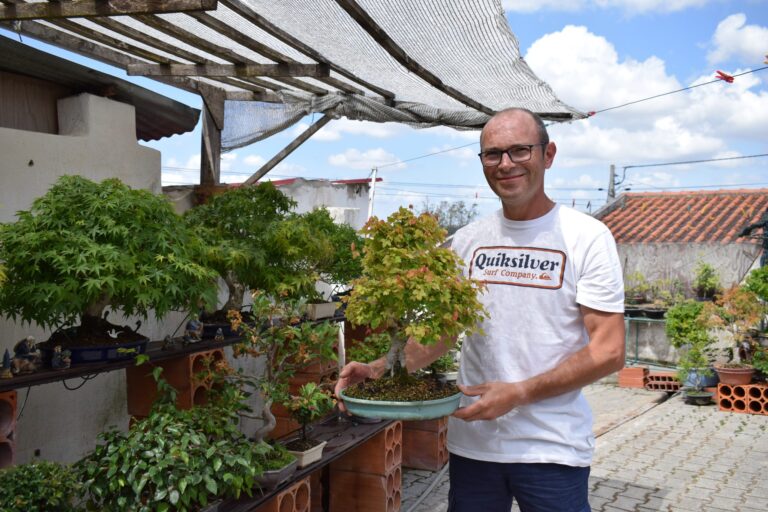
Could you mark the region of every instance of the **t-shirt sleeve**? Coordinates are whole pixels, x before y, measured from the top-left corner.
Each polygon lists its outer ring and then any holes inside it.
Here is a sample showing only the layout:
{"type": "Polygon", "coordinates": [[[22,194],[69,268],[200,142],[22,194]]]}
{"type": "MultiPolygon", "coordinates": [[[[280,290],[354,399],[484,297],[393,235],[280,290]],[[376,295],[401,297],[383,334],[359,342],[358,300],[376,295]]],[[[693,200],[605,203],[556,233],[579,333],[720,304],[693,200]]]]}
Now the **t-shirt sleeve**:
{"type": "Polygon", "coordinates": [[[576,302],[584,306],[600,311],[618,313],[624,313],[624,293],[623,274],[614,239],[609,230],[606,229],[597,236],[587,249],[577,283],[577,289],[576,302]]]}

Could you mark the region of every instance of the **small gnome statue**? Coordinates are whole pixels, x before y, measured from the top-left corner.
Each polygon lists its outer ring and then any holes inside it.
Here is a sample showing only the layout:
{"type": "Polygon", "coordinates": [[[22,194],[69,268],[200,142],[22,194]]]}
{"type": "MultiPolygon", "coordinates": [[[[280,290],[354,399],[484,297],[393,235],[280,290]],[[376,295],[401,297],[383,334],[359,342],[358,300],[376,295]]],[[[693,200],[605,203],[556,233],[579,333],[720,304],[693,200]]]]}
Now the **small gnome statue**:
{"type": "Polygon", "coordinates": [[[184,344],[195,343],[201,341],[203,332],[203,323],[197,319],[193,318],[187,322],[183,339],[184,344]]]}
{"type": "Polygon", "coordinates": [[[215,333],[214,340],[214,341],[219,342],[223,342],[224,340],[224,336],[223,331],[221,327],[218,327],[215,333]]]}
{"type": "Polygon", "coordinates": [[[53,353],[51,363],[51,367],[54,369],[65,369],[70,368],[71,364],[71,352],[68,350],[62,350],[61,345],[56,345],[53,350],[53,353]]]}
{"type": "Polygon", "coordinates": [[[6,349],[3,356],[2,365],[0,369],[0,379],[9,379],[13,377],[11,369],[11,358],[10,353],[8,349],[6,349]]]}

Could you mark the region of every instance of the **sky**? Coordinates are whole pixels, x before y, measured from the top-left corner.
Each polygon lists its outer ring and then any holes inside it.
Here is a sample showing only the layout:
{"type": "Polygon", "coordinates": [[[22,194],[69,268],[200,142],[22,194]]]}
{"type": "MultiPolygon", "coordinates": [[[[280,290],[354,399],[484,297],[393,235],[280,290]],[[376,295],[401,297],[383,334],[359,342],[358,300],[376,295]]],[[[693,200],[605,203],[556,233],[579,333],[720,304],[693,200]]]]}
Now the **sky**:
{"type": "MultiPolygon", "coordinates": [[[[768,68],[768,33],[768,0],[502,0],[509,25],[519,41],[521,53],[535,74],[550,85],[560,100],[581,111],[596,113],[585,120],[549,125],[550,136],[559,150],[545,181],[547,193],[556,202],[592,213],[606,203],[610,165],[615,165],[617,192],[768,188],[768,68]],[[716,78],[717,70],[736,76],[731,84],[716,78]],[[716,160],[682,165],[677,162],[716,160]]],[[[445,128],[415,129],[393,123],[360,122],[341,119],[330,122],[268,174],[272,180],[293,177],[332,179],[367,179],[375,166],[382,181],[377,185],[373,214],[384,217],[401,206],[458,201],[476,205],[480,214],[490,213],[501,206],[484,180],[478,157],[480,132],[445,128]]],[[[222,155],[222,182],[242,182],[318,118],[312,116],[269,139],[222,155]]],[[[193,132],[143,144],[161,150],[163,185],[194,183],[199,179],[200,125],[193,132]]],[[[24,38],[25,42],[119,76],[200,109],[200,97],[139,77],[128,77],[121,71],[24,38]]],[[[1,30],[0,35],[16,37],[1,30]]]]}

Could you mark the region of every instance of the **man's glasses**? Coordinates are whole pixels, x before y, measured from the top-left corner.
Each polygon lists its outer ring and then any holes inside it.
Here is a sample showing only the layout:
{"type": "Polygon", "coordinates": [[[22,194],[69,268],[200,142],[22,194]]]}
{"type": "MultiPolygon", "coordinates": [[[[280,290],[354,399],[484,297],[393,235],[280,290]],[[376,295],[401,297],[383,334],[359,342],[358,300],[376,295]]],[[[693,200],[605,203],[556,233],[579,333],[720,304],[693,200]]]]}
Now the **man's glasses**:
{"type": "Polygon", "coordinates": [[[506,153],[510,160],[514,163],[522,163],[530,160],[532,153],[532,148],[536,146],[544,146],[548,143],[536,143],[538,144],[516,145],[504,150],[492,150],[480,152],[478,155],[483,166],[495,166],[500,164],[504,154],[506,153]]]}

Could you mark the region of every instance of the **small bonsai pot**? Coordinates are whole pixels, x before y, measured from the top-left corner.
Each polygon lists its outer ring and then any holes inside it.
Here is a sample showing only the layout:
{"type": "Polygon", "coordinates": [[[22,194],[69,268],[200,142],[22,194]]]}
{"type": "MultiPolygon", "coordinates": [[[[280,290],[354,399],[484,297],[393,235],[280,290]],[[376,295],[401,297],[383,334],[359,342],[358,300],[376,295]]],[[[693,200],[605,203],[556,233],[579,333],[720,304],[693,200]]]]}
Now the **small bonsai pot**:
{"type": "Polygon", "coordinates": [[[684,393],[684,399],[687,404],[700,406],[703,405],[708,405],[712,403],[712,399],[714,394],[714,392],[689,390],[684,393]]]}
{"type": "Polygon", "coordinates": [[[298,460],[294,460],[282,468],[272,470],[264,471],[261,476],[256,477],[256,481],[261,488],[267,490],[272,489],[278,486],[289,478],[290,478],[297,468],[298,460]]]}
{"type": "Polygon", "coordinates": [[[327,441],[324,441],[307,450],[301,451],[287,450],[297,457],[297,467],[300,469],[320,460],[322,457],[322,453],[327,441]]]}

